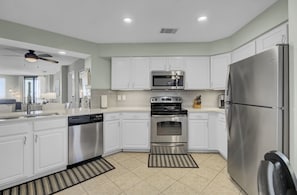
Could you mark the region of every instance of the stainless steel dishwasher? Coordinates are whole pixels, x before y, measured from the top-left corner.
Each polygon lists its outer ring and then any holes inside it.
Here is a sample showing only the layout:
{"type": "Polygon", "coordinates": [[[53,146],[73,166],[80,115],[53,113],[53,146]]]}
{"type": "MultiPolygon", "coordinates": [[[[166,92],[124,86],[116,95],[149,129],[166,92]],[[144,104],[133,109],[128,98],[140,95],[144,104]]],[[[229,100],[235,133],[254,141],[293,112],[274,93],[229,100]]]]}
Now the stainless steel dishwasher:
{"type": "Polygon", "coordinates": [[[103,114],[93,114],[91,115],[86,115],[74,116],[68,117],[68,127],[69,125],[68,132],[68,165],[72,165],[80,162],[86,160],[103,155],[103,114]]]}

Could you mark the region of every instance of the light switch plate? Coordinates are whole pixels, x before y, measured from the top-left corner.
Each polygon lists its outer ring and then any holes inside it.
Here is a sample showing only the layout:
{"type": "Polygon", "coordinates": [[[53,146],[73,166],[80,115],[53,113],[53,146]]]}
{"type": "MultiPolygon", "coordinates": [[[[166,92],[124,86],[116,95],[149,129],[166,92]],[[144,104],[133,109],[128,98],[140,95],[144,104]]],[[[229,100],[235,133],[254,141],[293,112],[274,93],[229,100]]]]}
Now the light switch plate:
{"type": "Polygon", "coordinates": [[[126,99],[126,95],[122,95],[122,100],[125,101],[126,99]]]}
{"type": "Polygon", "coordinates": [[[123,100],[122,99],[121,95],[117,95],[117,100],[119,101],[123,100]]]}

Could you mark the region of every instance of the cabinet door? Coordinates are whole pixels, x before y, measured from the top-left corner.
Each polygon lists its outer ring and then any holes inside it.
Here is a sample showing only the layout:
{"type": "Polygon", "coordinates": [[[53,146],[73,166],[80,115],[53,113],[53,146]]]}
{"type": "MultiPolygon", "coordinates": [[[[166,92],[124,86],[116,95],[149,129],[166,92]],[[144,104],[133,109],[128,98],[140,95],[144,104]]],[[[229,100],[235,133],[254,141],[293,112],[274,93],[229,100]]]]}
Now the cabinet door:
{"type": "Polygon", "coordinates": [[[167,69],[167,59],[164,57],[151,57],[150,60],[150,70],[153,71],[166,71],[167,69]]]}
{"type": "Polygon", "coordinates": [[[25,134],[13,135],[9,135],[4,137],[0,137],[0,154],[1,158],[0,175],[0,184],[5,184],[11,182],[15,182],[21,179],[25,179],[27,177],[32,176],[32,170],[33,164],[32,157],[33,159],[32,150],[32,137],[31,139],[32,134],[27,133],[25,134]]]}
{"type": "Polygon", "coordinates": [[[168,57],[167,60],[167,70],[183,70],[184,72],[185,68],[185,65],[184,58],[182,57],[168,57]]]}
{"type": "Polygon", "coordinates": [[[189,58],[185,58],[186,71],[185,72],[185,89],[194,89],[192,90],[199,89],[209,89],[210,87],[210,76],[209,57],[187,57],[189,58]]]}
{"type": "Polygon", "coordinates": [[[287,24],[284,24],[268,32],[256,39],[256,52],[258,53],[270,48],[276,45],[277,44],[284,43],[288,43],[288,37],[287,28],[287,24]]]}
{"type": "Polygon", "coordinates": [[[132,67],[131,71],[133,75],[132,78],[132,88],[136,90],[150,89],[150,73],[149,62],[149,58],[132,58],[132,67]]]}
{"type": "Polygon", "coordinates": [[[64,128],[51,129],[37,132],[34,133],[34,160],[35,164],[34,171],[35,174],[42,173],[44,172],[53,170],[67,165],[67,129],[66,127],[64,128]]]}
{"type": "Polygon", "coordinates": [[[123,149],[130,150],[142,150],[146,151],[149,150],[149,121],[147,120],[122,120],[122,137],[123,149]]]}
{"type": "Polygon", "coordinates": [[[212,89],[225,90],[226,81],[227,73],[227,68],[228,66],[231,62],[231,58],[230,54],[223,54],[221,55],[212,56],[211,59],[211,87],[212,89]]]}
{"type": "Polygon", "coordinates": [[[218,149],[222,156],[226,159],[227,159],[227,132],[225,118],[224,114],[219,114],[218,117],[217,124],[218,122],[217,129],[217,137],[218,149]]]}
{"type": "Polygon", "coordinates": [[[103,135],[103,144],[104,154],[111,154],[111,153],[120,151],[121,147],[120,140],[120,122],[119,120],[115,120],[113,121],[106,121],[104,122],[103,135]]]}
{"type": "Polygon", "coordinates": [[[232,63],[239,61],[248,57],[252,56],[256,54],[255,45],[255,41],[252,41],[248,43],[237,49],[232,52],[232,63]]]}
{"type": "Polygon", "coordinates": [[[127,89],[131,87],[130,79],[131,75],[131,66],[130,68],[131,63],[130,58],[112,58],[112,80],[111,87],[113,90],[120,89],[127,89]]]}
{"type": "Polygon", "coordinates": [[[189,136],[188,134],[189,140],[188,144],[189,150],[190,151],[204,150],[208,149],[208,121],[206,120],[189,120],[189,126],[188,131],[189,129],[189,136]]]}

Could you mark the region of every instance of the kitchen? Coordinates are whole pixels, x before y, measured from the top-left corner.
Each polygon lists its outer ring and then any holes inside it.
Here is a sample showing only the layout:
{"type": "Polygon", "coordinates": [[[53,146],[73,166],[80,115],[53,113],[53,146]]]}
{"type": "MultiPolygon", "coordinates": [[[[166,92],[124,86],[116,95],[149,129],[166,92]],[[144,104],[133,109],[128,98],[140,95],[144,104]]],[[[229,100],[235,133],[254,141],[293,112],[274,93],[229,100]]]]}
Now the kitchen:
{"type": "MultiPolygon", "coordinates": [[[[121,43],[112,43],[110,44],[104,43],[99,46],[97,44],[83,41],[52,33],[40,31],[37,29],[19,25],[4,21],[0,22],[1,27],[7,30],[1,30],[1,38],[41,45],[45,45],[56,48],[63,48],[67,50],[90,54],[92,63],[91,70],[91,100],[98,98],[97,101],[91,101],[92,107],[100,107],[99,96],[108,94],[108,106],[113,107],[117,106],[128,107],[136,106],[141,107],[147,107],[150,105],[149,98],[159,94],[154,91],[112,91],[112,81],[110,63],[110,56],[115,57],[146,57],[151,56],[155,57],[194,56],[213,56],[232,51],[253,40],[260,37],[260,35],[269,30],[279,26],[288,20],[288,14],[287,12],[288,6],[286,1],[280,1],[262,15],[261,15],[253,22],[249,24],[243,29],[231,38],[215,42],[198,44],[192,43],[154,43],[134,44],[121,43]],[[35,38],[28,34],[23,33],[28,30],[33,33],[37,33],[41,38],[35,38]],[[256,28],[250,29],[257,22],[261,23],[256,28]],[[144,97],[144,100],[136,99],[135,96],[144,97]],[[265,17],[271,18],[270,24],[265,17]],[[281,13],[276,16],[272,13],[281,13]],[[20,28],[23,30],[15,30],[20,28]]],[[[165,94],[181,96],[185,99],[184,105],[188,107],[192,106],[193,100],[198,94],[202,95],[202,107],[217,107],[217,97],[224,91],[207,90],[181,91],[176,93],[170,92],[165,94]]],[[[289,14],[289,26],[291,31],[291,23],[289,14]]],[[[145,117],[139,120],[147,120],[145,117]]],[[[291,35],[289,31],[291,42],[291,35]]]]}

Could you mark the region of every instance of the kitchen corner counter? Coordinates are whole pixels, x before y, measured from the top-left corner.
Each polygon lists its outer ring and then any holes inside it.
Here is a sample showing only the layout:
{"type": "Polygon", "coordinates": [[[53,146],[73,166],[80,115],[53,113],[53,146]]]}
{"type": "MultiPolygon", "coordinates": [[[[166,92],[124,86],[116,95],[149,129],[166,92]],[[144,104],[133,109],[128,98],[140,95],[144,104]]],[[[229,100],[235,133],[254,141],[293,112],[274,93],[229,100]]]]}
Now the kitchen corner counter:
{"type": "Polygon", "coordinates": [[[184,108],[188,110],[188,112],[214,112],[221,113],[225,113],[225,109],[215,108],[213,107],[199,108],[186,107],[184,108]]]}

